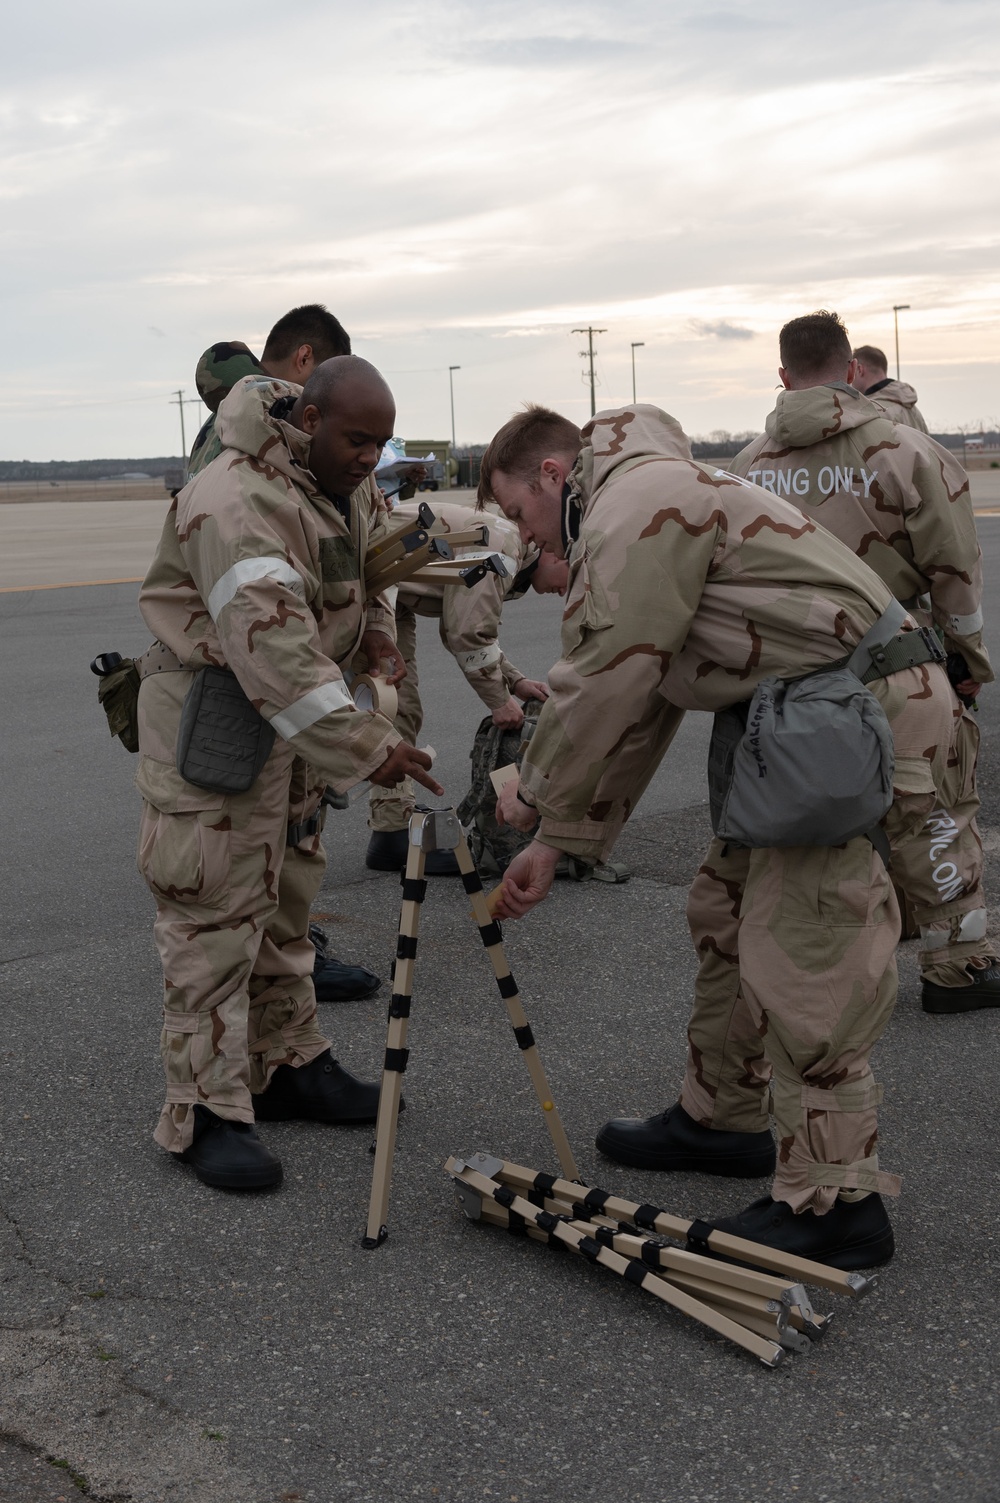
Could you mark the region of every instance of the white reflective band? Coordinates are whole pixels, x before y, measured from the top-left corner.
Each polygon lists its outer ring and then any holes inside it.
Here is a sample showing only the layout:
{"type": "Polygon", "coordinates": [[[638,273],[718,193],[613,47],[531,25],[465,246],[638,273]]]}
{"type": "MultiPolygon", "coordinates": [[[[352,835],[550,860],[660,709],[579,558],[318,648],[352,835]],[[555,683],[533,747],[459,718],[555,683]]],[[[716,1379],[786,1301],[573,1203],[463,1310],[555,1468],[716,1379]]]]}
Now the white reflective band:
{"type": "Polygon", "coordinates": [[[286,585],[305,601],[305,586],[302,577],[281,558],[264,556],[239,560],[217,581],[206,602],[209,614],[216,622],[222,610],[233,598],[243,585],[266,578],[273,578],[286,585]]]}
{"type": "Polygon", "coordinates": [[[271,725],[278,735],[287,740],[316,723],[327,714],[348,707],[355,708],[353,700],[342,681],[335,681],[321,685],[296,701],[270,720],[271,725]]]}
{"type": "Polygon", "coordinates": [[[980,609],[975,612],[966,616],[950,615],[949,620],[949,627],[952,633],[958,636],[970,636],[982,630],[984,622],[983,614],[980,609]]]}
{"type": "Polygon", "coordinates": [[[937,929],[921,926],[920,931],[921,939],[925,949],[937,949],[951,943],[960,943],[975,942],[985,939],[987,931],[987,913],[985,909],[970,911],[963,915],[957,928],[937,929]]]}
{"type": "Polygon", "coordinates": [[[491,666],[499,662],[502,657],[502,650],[497,642],[481,650],[455,654],[456,660],[460,667],[466,672],[491,666]]]}

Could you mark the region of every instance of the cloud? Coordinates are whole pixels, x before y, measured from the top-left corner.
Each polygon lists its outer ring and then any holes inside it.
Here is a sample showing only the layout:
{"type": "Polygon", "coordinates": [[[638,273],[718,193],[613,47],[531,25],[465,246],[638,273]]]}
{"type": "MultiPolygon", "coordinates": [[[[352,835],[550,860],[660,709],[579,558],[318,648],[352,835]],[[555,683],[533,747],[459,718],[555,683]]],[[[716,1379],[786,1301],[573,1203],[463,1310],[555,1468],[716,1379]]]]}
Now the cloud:
{"type": "Polygon", "coordinates": [[[723,320],[713,322],[704,320],[692,320],[691,328],[696,335],[703,338],[713,337],[725,340],[749,340],[755,338],[754,331],[746,327],[723,320]]]}
{"type": "Polygon", "coordinates": [[[296,302],[322,300],[394,377],[403,432],[449,432],[446,367],[461,363],[455,394],[459,435],[483,439],[526,395],[584,413],[575,326],[598,324],[603,398],[631,396],[630,342],[639,341],[640,390],[699,431],[759,425],[772,381],[777,328],[809,307],[835,306],[859,340],[892,341],[892,304],[911,302],[901,334],[904,365],[920,372],[922,410],[978,411],[1000,330],[997,209],[981,173],[1000,145],[1000,70],[984,0],[952,0],[944,14],[935,0],[843,0],[838,14],[776,0],[721,0],[706,12],[692,0],[635,0],[611,13],[602,0],[372,0],[356,8],[305,0],[279,17],[259,0],[176,0],[169,13],[113,0],[51,0],[45,10],[15,9],[0,67],[1,253],[0,456],[163,453],[175,440],[171,391],[193,389],[194,362],[210,341],[242,337],[258,351],[273,321],[296,302]],[[23,394],[36,389],[63,392],[58,423],[23,394]],[[267,101],[250,85],[266,60],[267,101]]]}

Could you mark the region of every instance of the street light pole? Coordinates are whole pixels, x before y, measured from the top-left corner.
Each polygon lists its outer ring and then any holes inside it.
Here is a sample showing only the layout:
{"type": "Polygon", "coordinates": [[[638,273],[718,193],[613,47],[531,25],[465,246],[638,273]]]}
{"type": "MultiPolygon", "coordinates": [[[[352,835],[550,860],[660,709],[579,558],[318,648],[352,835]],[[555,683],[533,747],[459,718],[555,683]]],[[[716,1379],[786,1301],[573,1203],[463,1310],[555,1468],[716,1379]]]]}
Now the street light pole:
{"type": "Polygon", "coordinates": [[[184,417],[183,409],[185,405],[199,405],[202,398],[184,398],[183,389],[179,389],[171,400],[171,405],[178,405],[179,409],[182,441],[181,450],[181,456],[184,475],[187,476],[187,463],[188,457],[186,443],[184,417]]]}
{"type": "Polygon", "coordinates": [[[898,320],[898,312],[908,310],[911,305],[893,305],[894,320],[895,340],[896,368],[896,376],[897,382],[900,378],[900,366],[899,343],[898,320]]]}
{"type": "Polygon", "coordinates": [[[456,443],[455,419],[454,404],[453,379],[453,372],[462,368],[458,365],[453,365],[448,367],[449,373],[450,403],[451,415],[451,431],[452,447],[454,450],[456,443]]]}
{"type": "Polygon", "coordinates": [[[635,349],[644,347],[644,342],[631,342],[631,349],[632,373],[633,399],[633,404],[637,402],[636,391],[635,349]]]}
{"type": "Polygon", "coordinates": [[[588,351],[581,351],[581,356],[587,355],[589,359],[589,374],[591,409],[590,416],[594,417],[596,409],[593,336],[597,334],[601,334],[608,331],[604,329],[597,329],[593,327],[575,329],[571,332],[582,334],[586,333],[588,337],[588,351]]]}

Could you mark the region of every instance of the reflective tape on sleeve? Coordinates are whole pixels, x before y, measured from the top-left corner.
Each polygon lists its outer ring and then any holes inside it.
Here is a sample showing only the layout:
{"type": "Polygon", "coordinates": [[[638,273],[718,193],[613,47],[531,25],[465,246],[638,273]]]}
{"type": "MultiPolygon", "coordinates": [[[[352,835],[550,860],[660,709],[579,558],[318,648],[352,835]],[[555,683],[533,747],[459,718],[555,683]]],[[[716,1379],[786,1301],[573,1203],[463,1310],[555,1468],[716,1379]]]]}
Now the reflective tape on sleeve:
{"type": "Polygon", "coordinates": [[[304,601],[306,592],[303,578],[284,559],[263,556],[238,560],[217,582],[209,594],[206,604],[213,621],[217,621],[222,610],[244,585],[266,578],[272,578],[285,585],[304,601]]]}
{"type": "Polygon", "coordinates": [[[469,652],[455,654],[456,660],[463,671],[467,672],[492,666],[500,661],[502,657],[502,650],[497,642],[485,648],[469,652]]]}
{"type": "Polygon", "coordinates": [[[348,707],[356,708],[350,694],[342,682],[332,681],[321,685],[295,701],[284,710],[272,718],[271,724],[276,733],[286,740],[307,729],[329,713],[348,707]]]}
{"type": "Polygon", "coordinates": [[[980,609],[971,614],[963,616],[957,615],[949,615],[949,630],[956,636],[970,636],[981,631],[984,624],[983,614],[980,609]]]}

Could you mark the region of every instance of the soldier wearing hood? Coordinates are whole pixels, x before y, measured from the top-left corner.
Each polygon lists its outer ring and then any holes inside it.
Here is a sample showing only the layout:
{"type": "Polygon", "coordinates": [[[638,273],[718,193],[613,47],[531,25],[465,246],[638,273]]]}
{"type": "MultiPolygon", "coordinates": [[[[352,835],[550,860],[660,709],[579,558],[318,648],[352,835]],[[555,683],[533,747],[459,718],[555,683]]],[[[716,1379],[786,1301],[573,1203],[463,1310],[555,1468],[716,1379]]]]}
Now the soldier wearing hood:
{"type": "MultiPolygon", "coordinates": [[[[301,386],[317,366],[328,359],[352,354],[350,336],[335,316],[321,303],[295,307],[279,319],[268,334],[260,361],[242,341],[220,341],[207,348],[198,362],[195,376],[197,391],[211,413],[195,438],[187,465],[187,479],[191,479],[221,454],[222,446],[216,420],[221,404],[236,384],[248,376],[266,375],[301,386]]],[[[380,987],[379,978],[367,968],[341,960],[326,950],[326,936],[316,929],[322,940],[316,946],[313,979],[318,1001],[339,1002],[368,997],[380,987]]],[[[383,507],[375,480],[369,481],[376,511],[383,507]]]]}
{"type": "MultiPolygon", "coordinates": [[[[633,809],[688,709],[715,712],[747,700],[764,678],[793,678],[844,660],[894,606],[889,589],[854,553],[776,494],[694,461],[680,425],[657,408],[641,405],[598,414],[581,435],[560,415],[531,408],[496,434],[483,460],[481,491],[518,525],[522,537],[570,560],[561,659],[549,675],[551,693],[524,761],[519,784],[508,784],[499,804],[506,820],[538,834],[506,871],[497,916],[520,917],[547,894],[561,850],[599,859],[633,809]]],[[[679,1103],[647,1122],[610,1122],[598,1138],[599,1147],[628,1162],[758,1176],[775,1167],[772,1194],[716,1226],[848,1269],[873,1265],[891,1258],[894,1237],[880,1193],[898,1193],[899,1180],[881,1169],[876,1151],[878,1088],[868,1060],[895,1004],[899,912],[885,866],[870,840],[862,836],[837,845],[741,849],[729,879],[722,963],[737,971],[754,1029],[729,1050],[728,1019],[719,1008],[692,1020],[690,1075],[700,1090],[688,1112],[679,1103]],[[768,1076],[773,1071],[778,1160],[768,1128],[768,1076]],[[733,1075],[712,1079],[702,1066],[709,1056],[733,1075]]],[[[922,637],[923,657],[869,684],[891,725],[897,761],[944,779],[953,725],[951,689],[930,645],[922,637]]],[[[916,636],[913,618],[902,616],[899,645],[916,636]]]]}
{"type": "Polygon", "coordinates": [[[374,367],[352,356],[317,366],[303,390],[261,374],[240,380],[218,408],[220,455],[180,492],[168,513],[155,557],[140,592],[140,610],[158,640],[140,662],[139,731],[141,758],[136,782],[143,799],[138,864],[156,902],[155,934],[164,972],[163,1059],[168,1086],[155,1141],[190,1165],[202,1181],[223,1188],[256,1189],[279,1182],[282,1165],[256,1136],[254,1120],[304,1119],[328,1123],[370,1122],[375,1118],[379,1086],[357,1080],[337,1063],[317,1023],[308,912],[323,875],[321,799],[327,784],[342,792],[365,778],[389,788],[408,776],[441,793],[428,771],[431,759],[406,744],[383,715],[356,708],[342,674],[360,648],[370,663],[390,659],[401,673],[390,612],[365,600],[364,557],[382,515],[373,511],[369,477],[396,420],[392,394],[374,367]],[[236,679],[214,720],[207,754],[232,761],[227,720],[250,707],[274,743],[246,792],[221,791],[222,778],[185,778],[178,766],[179,733],[185,705],[203,670],[228,670],[236,679]]]}
{"type": "Polygon", "coordinates": [[[979,732],[975,719],[958,696],[970,700],[994,675],[983,640],[981,556],[967,478],[957,459],[923,432],[895,423],[856,389],[857,365],[846,331],[835,313],[821,312],[789,321],[779,335],[783,390],[766,422],[766,434],[746,447],[731,464],[731,471],[787,499],[863,558],[907,609],[922,608],[943,639],[958,694],[953,695],[954,735],[948,779],[937,791],[927,782],[925,765],[896,767],[896,792],[906,799],[920,834],[893,852],[893,879],[906,898],[921,938],[922,1004],[928,1012],[951,1013],[1000,1006],[1000,964],[987,932],[982,845],[975,822],[979,806],[975,777],[979,732]]]}
{"type": "Polygon", "coordinates": [[[912,385],[897,379],[891,379],[887,372],[887,360],[883,351],[873,346],[860,346],[852,352],[856,367],[852,383],[856,388],[869,398],[896,423],[914,428],[926,434],[928,430],[925,420],[917,407],[917,394],[912,385]]]}

